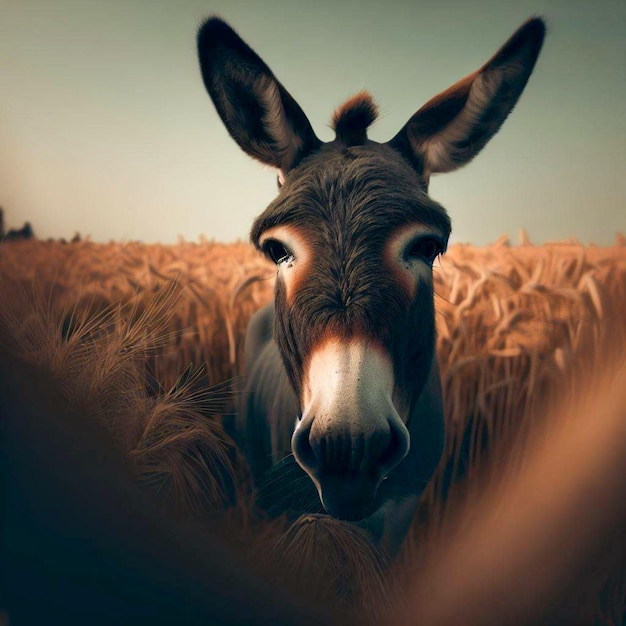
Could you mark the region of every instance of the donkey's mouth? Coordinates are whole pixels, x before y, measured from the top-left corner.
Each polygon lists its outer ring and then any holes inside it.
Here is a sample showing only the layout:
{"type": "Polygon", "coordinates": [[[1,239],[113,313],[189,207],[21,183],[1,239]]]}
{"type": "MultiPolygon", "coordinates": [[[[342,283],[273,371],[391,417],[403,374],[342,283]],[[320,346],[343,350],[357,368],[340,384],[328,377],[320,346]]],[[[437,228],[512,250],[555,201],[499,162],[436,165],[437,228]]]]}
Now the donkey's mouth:
{"type": "Polygon", "coordinates": [[[323,505],[328,514],[337,519],[354,522],[362,520],[373,514],[380,504],[377,497],[379,480],[374,478],[359,476],[348,476],[337,474],[328,474],[319,479],[319,494],[323,505]]]}
{"type": "Polygon", "coordinates": [[[392,480],[379,483],[375,480],[363,479],[360,488],[355,476],[348,476],[337,473],[322,477],[322,483],[314,482],[305,472],[291,454],[271,467],[257,485],[257,506],[266,514],[276,517],[286,514],[293,519],[306,514],[326,514],[337,519],[353,522],[360,522],[369,518],[384,505],[390,494],[388,487],[392,480]]]}

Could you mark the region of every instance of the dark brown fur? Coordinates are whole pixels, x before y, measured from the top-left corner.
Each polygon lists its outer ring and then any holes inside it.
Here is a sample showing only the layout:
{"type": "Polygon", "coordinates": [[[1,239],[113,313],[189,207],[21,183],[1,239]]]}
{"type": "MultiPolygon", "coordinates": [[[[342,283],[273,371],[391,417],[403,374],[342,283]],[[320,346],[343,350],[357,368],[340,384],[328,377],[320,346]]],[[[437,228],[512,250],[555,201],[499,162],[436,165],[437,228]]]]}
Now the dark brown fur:
{"type": "Polygon", "coordinates": [[[332,126],[336,133],[337,139],[347,147],[351,146],[364,144],[367,140],[367,129],[376,119],[378,115],[378,108],[370,94],[365,91],[361,91],[342,104],[334,113],[332,119],[332,126]]]}

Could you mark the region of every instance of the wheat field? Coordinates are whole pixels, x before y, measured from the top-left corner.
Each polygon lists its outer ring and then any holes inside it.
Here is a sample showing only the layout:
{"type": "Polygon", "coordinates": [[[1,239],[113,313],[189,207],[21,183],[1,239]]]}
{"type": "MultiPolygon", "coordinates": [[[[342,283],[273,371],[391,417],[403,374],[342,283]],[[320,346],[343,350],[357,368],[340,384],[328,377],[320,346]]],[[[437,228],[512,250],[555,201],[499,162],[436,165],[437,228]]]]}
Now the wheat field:
{"type": "MultiPolygon", "coordinates": [[[[10,351],[49,373],[63,394],[74,404],[89,407],[89,414],[109,431],[128,460],[137,482],[156,498],[168,515],[187,520],[226,519],[240,541],[262,560],[277,564],[284,577],[306,568],[307,594],[354,611],[371,623],[380,623],[407,601],[404,590],[443,536],[482,495],[500,481],[503,471],[539,426],[549,427],[550,407],[568,397],[604,364],[622,362],[626,340],[626,240],[619,234],[613,247],[598,247],[563,241],[534,247],[524,235],[517,246],[504,237],[490,246],[453,245],[434,267],[438,350],[442,371],[447,433],[445,456],[427,490],[400,560],[391,570],[359,534],[330,519],[268,520],[256,510],[245,463],[223,425],[232,412],[244,372],[241,367],[245,327],[252,314],[272,298],[274,269],[247,244],[211,242],[152,245],[134,242],[101,244],[79,239],[68,243],[27,239],[0,243],[0,329],[10,351]],[[319,553],[334,555],[320,564],[319,553]]],[[[626,553],[622,552],[576,600],[590,623],[621,624],[626,600],[626,553]]]]}

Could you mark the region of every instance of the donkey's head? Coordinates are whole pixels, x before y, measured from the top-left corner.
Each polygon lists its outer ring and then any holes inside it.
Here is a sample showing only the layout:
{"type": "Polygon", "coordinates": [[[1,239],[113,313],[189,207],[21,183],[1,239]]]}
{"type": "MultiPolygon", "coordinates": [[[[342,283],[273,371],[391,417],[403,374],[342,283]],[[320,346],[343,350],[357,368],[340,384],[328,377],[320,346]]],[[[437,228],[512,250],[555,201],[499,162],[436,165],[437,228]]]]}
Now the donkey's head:
{"type": "Polygon", "coordinates": [[[277,264],[274,336],[303,411],[292,439],[293,454],[316,485],[326,509],[335,516],[358,519],[370,514],[380,483],[408,453],[410,443],[407,422],[432,365],[435,340],[432,263],[446,248],[451,223],[444,209],[427,195],[430,174],[453,170],[470,161],[499,129],[524,89],[542,45],[545,29],[543,22],[536,18],[523,25],[488,63],[421,107],[391,141],[382,144],[367,139],[367,129],[377,116],[376,106],[369,95],[362,92],[344,104],[332,117],[336,138],[327,144],[319,141],[303,111],[264,63],[225,22],[213,17],[202,26],[197,37],[203,81],[228,131],[245,152],[278,170],[280,194],[252,225],[252,243],[277,264]]]}

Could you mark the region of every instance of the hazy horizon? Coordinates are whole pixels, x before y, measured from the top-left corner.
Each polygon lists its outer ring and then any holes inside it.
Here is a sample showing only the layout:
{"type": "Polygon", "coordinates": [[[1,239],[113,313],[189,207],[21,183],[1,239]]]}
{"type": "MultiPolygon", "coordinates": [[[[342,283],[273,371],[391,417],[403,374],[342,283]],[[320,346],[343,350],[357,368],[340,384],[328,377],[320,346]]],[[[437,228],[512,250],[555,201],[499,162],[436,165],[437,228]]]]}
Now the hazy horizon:
{"type": "Polygon", "coordinates": [[[226,242],[247,237],[251,222],[276,194],[275,174],[247,157],[228,136],[202,84],[196,57],[195,33],[203,18],[220,13],[261,56],[303,108],[321,140],[333,138],[328,125],[333,110],[354,92],[369,89],[381,108],[381,117],[371,129],[370,138],[386,142],[424,102],[485,62],[525,19],[538,14],[547,18],[550,32],[534,73],[516,109],[501,130],[474,162],[456,172],[432,178],[430,194],[447,208],[453,220],[454,240],[483,245],[508,232],[514,242],[523,227],[534,244],[574,237],[585,243],[612,245],[617,231],[626,231],[626,36],[626,3],[606,0],[594,3],[560,0],[525,0],[517,3],[444,1],[422,5],[410,1],[317,3],[281,0],[263,2],[138,0],[134,2],[59,0],[0,1],[0,202],[8,229],[30,221],[39,237],[71,238],[76,231],[97,241],[175,242],[179,236],[196,241],[200,235],[226,242]]]}

